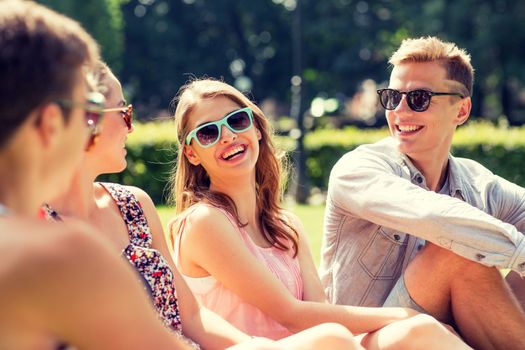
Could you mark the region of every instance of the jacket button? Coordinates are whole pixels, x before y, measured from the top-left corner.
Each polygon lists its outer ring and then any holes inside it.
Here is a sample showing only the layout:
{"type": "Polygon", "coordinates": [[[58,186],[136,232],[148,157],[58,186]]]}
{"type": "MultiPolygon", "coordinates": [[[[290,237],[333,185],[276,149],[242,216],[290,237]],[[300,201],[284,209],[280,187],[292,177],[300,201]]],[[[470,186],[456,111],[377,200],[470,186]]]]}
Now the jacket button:
{"type": "Polygon", "coordinates": [[[399,241],[401,237],[399,236],[401,235],[395,234],[394,237],[395,240],[398,241],[399,241]]]}

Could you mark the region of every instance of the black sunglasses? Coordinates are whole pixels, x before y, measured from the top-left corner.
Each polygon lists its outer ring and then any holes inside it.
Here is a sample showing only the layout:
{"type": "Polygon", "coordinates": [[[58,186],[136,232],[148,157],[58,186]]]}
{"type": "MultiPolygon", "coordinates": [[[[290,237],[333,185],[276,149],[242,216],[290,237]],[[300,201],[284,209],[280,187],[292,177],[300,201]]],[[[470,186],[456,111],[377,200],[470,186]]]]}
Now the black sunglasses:
{"type": "Polygon", "coordinates": [[[121,107],[104,109],[103,110],[104,113],[109,112],[116,112],[116,111],[120,112],[127,127],[130,132],[132,128],[133,111],[133,107],[131,103],[125,107],[121,107]]]}
{"type": "Polygon", "coordinates": [[[377,90],[377,91],[381,105],[387,110],[394,110],[400,103],[402,99],[402,95],[405,94],[408,106],[415,112],[421,112],[425,111],[429,108],[432,96],[457,96],[464,98],[463,94],[448,92],[433,92],[421,89],[414,90],[405,92],[393,89],[386,88],[377,90]]]}

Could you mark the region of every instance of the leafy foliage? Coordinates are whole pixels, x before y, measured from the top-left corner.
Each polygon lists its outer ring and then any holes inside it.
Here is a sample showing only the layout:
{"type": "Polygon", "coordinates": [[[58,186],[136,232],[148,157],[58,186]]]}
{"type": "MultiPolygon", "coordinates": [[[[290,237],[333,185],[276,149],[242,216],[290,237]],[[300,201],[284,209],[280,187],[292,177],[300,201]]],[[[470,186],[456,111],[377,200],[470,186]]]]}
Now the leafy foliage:
{"type": "MultiPolygon", "coordinates": [[[[37,0],[80,21],[101,44],[104,57],[122,81],[128,100],[133,101],[139,119],[156,119],[167,115],[166,109],[181,85],[193,76],[208,76],[220,78],[251,94],[258,103],[272,99],[276,104],[274,116],[288,115],[291,96],[290,80],[294,73],[291,61],[301,62],[303,111],[315,97],[330,97],[342,103],[360,91],[362,82],[368,78],[382,85],[389,79],[387,59],[404,38],[433,35],[455,42],[470,53],[476,71],[472,116],[483,116],[493,121],[503,117],[511,126],[525,123],[525,45],[525,31],[521,29],[525,19],[525,1],[505,0],[434,0],[411,2],[384,0],[271,0],[249,1],[219,0],[37,0]],[[292,28],[299,18],[301,42],[293,39],[292,28]],[[299,52],[301,57],[294,57],[293,52],[299,52]]],[[[521,175],[514,175],[521,166],[518,161],[523,148],[519,140],[522,131],[494,140],[492,130],[488,132],[481,126],[469,135],[456,137],[454,152],[459,155],[467,154],[483,163],[493,165],[496,172],[522,183],[521,175]]],[[[344,130],[316,131],[306,137],[307,169],[313,185],[324,189],[329,171],[336,158],[362,142],[372,142],[376,133],[344,130]]],[[[159,166],[154,175],[159,184],[153,185],[156,201],[161,200],[166,168],[158,164],[172,159],[174,155],[167,153],[150,163],[157,148],[157,135],[150,135],[143,142],[130,148],[130,172],[126,180],[149,184],[144,171],[159,166]]],[[[163,134],[160,147],[168,147],[171,136],[170,128],[153,132],[163,134]]],[[[292,150],[295,142],[285,138],[279,140],[286,149],[292,150]]]]}
{"type": "Polygon", "coordinates": [[[92,0],[88,1],[68,0],[38,0],[38,2],[67,15],[81,22],[89,33],[90,32],[100,45],[102,50],[102,56],[117,74],[120,72],[123,65],[122,55],[124,47],[123,36],[124,24],[124,20],[121,9],[122,4],[126,3],[129,0],[92,0]]]}
{"type": "Polygon", "coordinates": [[[476,72],[473,114],[495,120],[503,115],[513,125],[525,123],[525,99],[522,95],[525,83],[524,54],[525,31],[521,30],[525,17],[525,2],[512,0],[479,1],[475,0],[435,0],[412,2],[398,2],[390,0],[275,0],[245,1],[223,0],[38,0],[79,20],[100,42],[104,57],[116,71],[137,108],[139,118],[152,119],[165,109],[182,84],[192,75],[217,77],[248,91],[260,101],[272,98],[285,106],[290,100],[290,80],[293,74],[292,49],[297,44],[292,37],[292,24],[295,16],[300,16],[301,54],[304,101],[308,104],[317,95],[336,97],[341,100],[356,93],[365,79],[372,79],[379,83],[386,82],[389,74],[386,60],[404,38],[431,35],[453,41],[470,52],[476,72]]]}
{"type": "MultiPolygon", "coordinates": [[[[173,126],[170,122],[137,124],[128,141],[128,166],[126,172],[105,176],[104,179],[138,186],[145,189],[158,204],[164,202],[167,195],[165,191],[170,172],[175,165],[177,150],[174,143],[173,126]]],[[[523,164],[525,157],[525,127],[516,128],[498,127],[486,122],[471,122],[457,130],[453,143],[453,155],[474,159],[487,167],[495,173],[522,186],[525,186],[525,174],[523,164]]],[[[388,135],[387,129],[371,130],[362,130],[352,127],[341,130],[320,130],[307,134],[305,140],[307,155],[306,166],[312,186],[321,190],[326,190],[331,168],[342,155],[362,144],[375,142],[388,135]]],[[[286,137],[277,137],[277,144],[289,151],[293,151],[293,141],[286,137]]]]}

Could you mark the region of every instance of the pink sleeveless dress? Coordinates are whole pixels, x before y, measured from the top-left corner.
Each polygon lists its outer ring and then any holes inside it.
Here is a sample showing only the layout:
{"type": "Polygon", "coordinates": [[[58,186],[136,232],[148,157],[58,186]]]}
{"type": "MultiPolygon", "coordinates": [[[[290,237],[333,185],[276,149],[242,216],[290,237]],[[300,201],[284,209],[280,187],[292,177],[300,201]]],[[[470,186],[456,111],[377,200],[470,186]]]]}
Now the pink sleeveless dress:
{"type": "MultiPolygon", "coordinates": [[[[192,277],[182,274],[189,287],[201,304],[218,314],[238,328],[249,335],[278,339],[291,335],[290,331],[256,307],[243,301],[239,296],[224,286],[212,276],[200,277],[192,277]]],[[[244,228],[239,228],[234,217],[225,210],[218,208],[238,230],[239,235],[251,253],[278,278],[296,299],[303,300],[303,285],[298,258],[293,258],[292,251],[283,251],[274,247],[264,248],[257,246],[252,240],[244,228]]],[[[180,242],[184,230],[186,217],[194,208],[189,210],[179,225],[179,231],[174,242],[174,252],[176,264],[180,271],[180,242]]]]}

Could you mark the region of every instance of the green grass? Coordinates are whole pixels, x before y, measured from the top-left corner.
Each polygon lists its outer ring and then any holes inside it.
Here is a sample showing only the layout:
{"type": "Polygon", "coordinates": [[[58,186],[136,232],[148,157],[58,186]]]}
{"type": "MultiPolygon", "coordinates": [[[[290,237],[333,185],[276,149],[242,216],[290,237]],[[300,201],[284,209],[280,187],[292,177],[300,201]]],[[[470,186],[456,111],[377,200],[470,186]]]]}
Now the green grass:
{"type": "Polygon", "coordinates": [[[319,266],[321,245],[323,233],[323,220],[325,205],[300,205],[294,204],[287,207],[299,217],[304,226],[305,232],[307,234],[310,247],[316,266],[319,266]]]}
{"type": "MultiPolygon", "coordinates": [[[[306,233],[308,237],[314,261],[318,267],[319,264],[323,225],[324,205],[294,205],[288,205],[287,208],[296,214],[301,220],[305,228],[306,233]]],[[[166,229],[168,223],[174,215],[174,209],[166,206],[158,206],[157,209],[164,227],[166,229]]]]}
{"type": "Polygon", "coordinates": [[[164,229],[165,231],[170,220],[174,217],[175,213],[174,208],[167,206],[160,205],[156,207],[156,208],[161,220],[164,229]]]}

